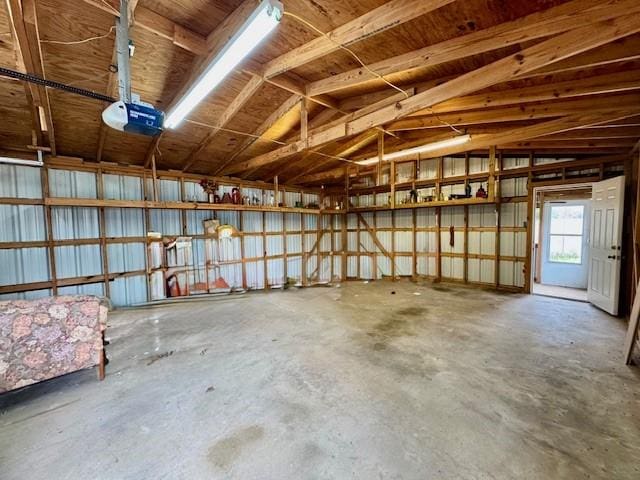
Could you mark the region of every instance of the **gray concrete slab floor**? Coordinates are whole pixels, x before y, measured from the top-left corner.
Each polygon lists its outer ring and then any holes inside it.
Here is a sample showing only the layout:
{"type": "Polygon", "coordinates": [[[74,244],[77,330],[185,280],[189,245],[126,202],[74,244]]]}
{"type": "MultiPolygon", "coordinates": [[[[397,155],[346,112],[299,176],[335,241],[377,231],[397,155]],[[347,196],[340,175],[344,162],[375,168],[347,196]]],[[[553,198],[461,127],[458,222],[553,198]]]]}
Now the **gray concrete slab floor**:
{"type": "Polygon", "coordinates": [[[107,378],[98,383],[94,371],[79,372],[0,396],[0,479],[482,479],[640,479],[640,373],[621,364],[625,323],[583,303],[530,295],[508,294],[444,285],[403,282],[348,283],[338,287],[256,293],[217,300],[113,312],[110,317],[107,378]]]}

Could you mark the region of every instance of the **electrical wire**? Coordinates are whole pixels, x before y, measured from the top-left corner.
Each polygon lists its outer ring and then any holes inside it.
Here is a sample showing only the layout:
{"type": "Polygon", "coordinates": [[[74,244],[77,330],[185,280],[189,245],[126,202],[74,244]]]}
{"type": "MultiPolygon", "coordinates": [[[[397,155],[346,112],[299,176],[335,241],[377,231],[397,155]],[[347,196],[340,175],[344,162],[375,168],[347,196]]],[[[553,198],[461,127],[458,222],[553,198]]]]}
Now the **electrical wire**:
{"type": "Polygon", "coordinates": [[[384,82],[389,86],[401,93],[407,98],[409,98],[409,94],[403,89],[395,85],[386,79],[382,75],[375,71],[365,64],[357,54],[351,49],[333,39],[327,34],[308,21],[297,15],[285,10],[283,15],[289,16],[304,24],[340,48],[347,52],[366,70],[371,74],[384,82]]]}
{"type": "Polygon", "coordinates": [[[92,37],[76,41],[68,41],[46,40],[40,40],[40,43],[56,44],[63,45],[75,45],[82,44],[101,39],[108,37],[114,30],[116,26],[111,26],[109,30],[106,34],[92,37]]]}
{"type": "MultiPolygon", "coordinates": [[[[202,122],[186,119],[185,122],[211,129],[241,135],[276,144],[280,146],[290,145],[285,142],[273,139],[264,138],[258,135],[217,126],[212,125],[202,122]]],[[[349,163],[355,164],[358,162],[342,157],[328,154],[315,150],[309,150],[308,152],[316,154],[325,157],[349,163]]]]}
{"type": "MultiPolygon", "coordinates": [[[[381,80],[389,86],[401,93],[407,98],[411,97],[406,91],[389,81],[381,74],[372,69],[362,61],[358,55],[349,48],[333,39],[327,34],[318,28],[310,22],[299,16],[290,12],[286,11],[283,14],[291,17],[307,26],[342,49],[346,51],[361,64],[361,66],[371,74],[381,80]]],[[[452,129],[456,133],[461,135],[465,133],[445,121],[441,120],[431,107],[428,108],[438,121],[452,129]]],[[[383,129],[384,132],[390,134],[390,133],[383,129]]]]}
{"type": "Polygon", "coordinates": [[[101,0],[101,2],[111,10],[114,14],[114,15],[118,16],[120,15],[119,11],[105,0],[101,0]]]}

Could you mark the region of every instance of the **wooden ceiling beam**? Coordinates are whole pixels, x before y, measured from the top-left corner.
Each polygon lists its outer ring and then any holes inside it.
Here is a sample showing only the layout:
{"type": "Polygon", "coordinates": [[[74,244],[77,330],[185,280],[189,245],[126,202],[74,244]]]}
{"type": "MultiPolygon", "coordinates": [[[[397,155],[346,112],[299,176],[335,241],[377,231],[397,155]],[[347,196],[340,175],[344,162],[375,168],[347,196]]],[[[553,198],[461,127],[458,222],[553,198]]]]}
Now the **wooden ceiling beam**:
{"type": "Polygon", "coordinates": [[[251,160],[233,165],[226,173],[231,174],[271,163],[303,151],[306,148],[314,148],[346,136],[350,136],[401,118],[426,108],[509,80],[518,76],[535,70],[640,31],[640,15],[633,14],[590,25],[583,26],[539,43],[442,84],[352,121],[339,124],[329,129],[319,132],[315,129],[310,132],[308,142],[297,142],[257,157],[251,160]]]}
{"type": "Polygon", "coordinates": [[[629,93],[620,95],[600,95],[557,101],[534,102],[530,104],[521,104],[471,111],[441,113],[437,115],[431,114],[420,116],[411,116],[387,125],[388,130],[395,132],[447,127],[447,124],[458,127],[515,121],[533,120],[570,115],[576,113],[591,111],[609,111],[625,108],[629,105],[640,104],[640,93],[629,93]]]}
{"type": "MultiPolygon", "coordinates": [[[[300,160],[284,168],[280,175],[285,175],[286,182],[293,183],[299,179],[313,171],[337,160],[336,158],[323,157],[314,152],[306,152],[300,160]],[[320,159],[307,167],[308,168],[304,168],[307,163],[314,157],[320,159]],[[286,177],[286,174],[292,170],[298,170],[294,176],[286,177]]],[[[320,150],[321,152],[332,157],[343,157],[348,156],[369,145],[377,140],[379,132],[375,130],[371,130],[362,133],[352,139],[341,145],[334,146],[329,149],[320,150]]]]}
{"type": "Polygon", "coordinates": [[[262,78],[254,76],[250,78],[237,97],[235,97],[221,115],[216,118],[215,122],[211,127],[210,131],[188,155],[186,158],[186,163],[181,171],[187,172],[198,160],[198,156],[203,152],[220,131],[245,105],[256,93],[262,86],[264,82],[262,78]]]}
{"type": "Polygon", "coordinates": [[[302,96],[297,94],[293,94],[286,100],[273,112],[265,120],[252,134],[252,136],[247,136],[236,149],[236,150],[229,155],[229,159],[215,170],[214,175],[216,175],[222,171],[247,149],[252,146],[255,142],[281,119],[286,114],[299,104],[302,96]]]}
{"type": "MultiPolygon", "coordinates": [[[[162,16],[151,10],[143,6],[138,6],[135,10],[135,24],[141,28],[157,35],[172,42],[176,46],[192,53],[197,56],[204,55],[207,51],[207,39],[203,36],[184,27],[167,18],[162,16]]],[[[119,0],[82,0],[86,3],[92,6],[115,16],[119,16],[119,0]]],[[[133,2],[130,0],[130,7],[136,7],[137,1],[133,2]]]]}
{"type": "MultiPolygon", "coordinates": [[[[19,61],[26,72],[47,79],[41,49],[35,0],[7,0],[7,5],[13,32],[18,50],[19,61]]],[[[40,139],[46,134],[51,152],[54,156],[56,152],[55,135],[49,93],[44,86],[29,85],[30,94],[26,98],[31,102],[32,116],[35,123],[33,128],[37,131],[35,137],[40,139]],[[43,113],[44,123],[41,118],[40,109],[43,113]]]]}
{"type": "Polygon", "coordinates": [[[371,71],[385,76],[418,68],[429,67],[510,46],[516,45],[568,31],[574,29],[578,25],[584,25],[640,11],[640,4],[634,0],[573,0],[573,1],[512,21],[504,23],[407,53],[370,64],[369,69],[358,68],[307,84],[307,93],[312,96],[324,94],[358,85],[378,78],[371,71]]]}
{"type": "MultiPolygon", "coordinates": [[[[502,133],[473,135],[470,141],[465,144],[452,147],[449,147],[423,154],[423,158],[434,158],[487,148],[494,145],[504,145],[571,130],[582,127],[595,125],[636,116],[640,113],[640,107],[634,110],[630,110],[607,113],[592,113],[572,115],[539,123],[534,125],[506,130],[502,133]]],[[[343,168],[338,168],[329,171],[303,177],[298,179],[297,184],[314,183],[339,177],[345,173],[343,168]]]]}
{"type": "Polygon", "coordinates": [[[397,26],[405,23],[455,1],[456,0],[392,0],[359,17],[311,41],[284,54],[265,64],[264,73],[265,77],[271,78],[296,68],[336,51],[340,49],[340,45],[350,45],[397,26]]]}

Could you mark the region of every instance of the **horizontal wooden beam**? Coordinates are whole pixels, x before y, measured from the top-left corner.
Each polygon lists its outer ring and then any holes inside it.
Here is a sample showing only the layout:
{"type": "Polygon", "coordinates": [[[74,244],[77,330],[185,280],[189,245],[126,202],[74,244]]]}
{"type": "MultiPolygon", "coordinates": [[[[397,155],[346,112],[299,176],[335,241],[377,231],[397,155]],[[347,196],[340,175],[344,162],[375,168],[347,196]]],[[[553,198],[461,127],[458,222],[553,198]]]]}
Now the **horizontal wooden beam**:
{"type": "Polygon", "coordinates": [[[389,29],[405,23],[455,1],[456,0],[392,0],[343,25],[326,34],[288,52],[265,64],[264,71],[264,77],[271,78],[310,62],[340,49],[340,45],[348,45],[358,42],[389,29]]]}
{"type": "Polygon", "coordinates": [[[225,173],[230,174],[268,164],[298,153],[308,148],[313,148],[344,137],[353,135],[449,100],[483,89],[591,49],[640,31],[640,15],[628,15],[603,22],[581,27],[539,43],[516,54],[511,55],[394,104],[383,108],[350,122],[343,123],[322,131],[312,130],[309,134],[308,142],[297,142],[233,166],[225,173]]]}
{"type": "Polygon", "coordinates": [[[358,68],[310,83],[307,87],[307,93],[311,95],[323,94],[355,86],[377,78],[370,71],[374,71],[381,75],[388,75],[417,68],[430,67],[509,46],[515,45],[561,33],[579,26],[640,11],[639,3],[634,0],[619,1],[615,0],[602,1],[596,0],[575,0],[556,7],[492,27],[458,37],[369,65],[370,69],[358,68]]]}
{"type": "MultiPolygon", "coordinates": [[[[172,42],[173,44],[198,56],[204,55],[207,51],[207,41],[206,37],[194,32],[159,14],[141,5],[135,9],[135,25],[172,42]]],[[[119,0],[82,0],[87,4],[113,15],[119,17],[119,0]]]]}
{"type": "MultiPolygon", "coordinates": [[[[513,129],[496,134],[486,134],[474,135],[468,143],[458,146],[445,148],[422,155],[422,158],[433,158],[487,148],[494,145],[499,145],[512,143],[592,125],[596,125],[619,119],[623,119],[640,114],[640,108],[635,111],[630,110],[603,114],[591,114],[573,115],[543,122],[531,126],[513,129]]],[[[298,184],[312,183],[339,178],[345,172],[341,167],[332,170],[308,176],[298,179],[298,184]]]]}

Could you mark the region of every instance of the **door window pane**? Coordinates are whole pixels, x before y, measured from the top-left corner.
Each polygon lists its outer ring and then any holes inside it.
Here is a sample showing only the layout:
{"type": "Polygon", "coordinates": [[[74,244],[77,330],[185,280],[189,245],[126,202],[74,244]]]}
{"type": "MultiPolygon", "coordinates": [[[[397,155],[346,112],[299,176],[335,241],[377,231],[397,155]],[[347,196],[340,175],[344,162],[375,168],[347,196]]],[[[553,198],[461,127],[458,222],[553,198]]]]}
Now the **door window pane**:
{"type": "Polygon", "coordinates": [[[549,261],[563,263],[578,264],[582,264],[582,241],[584,214],[584,206],[552,206],[550,216],[549,261]]]}
{"type": "Polygon", "coordinates": [[[551,206],[550,231],[551,235],[564,235],[568,234],[573,235],[582,235],[583,231],[583,224],[584,206],[551,206]]]}

